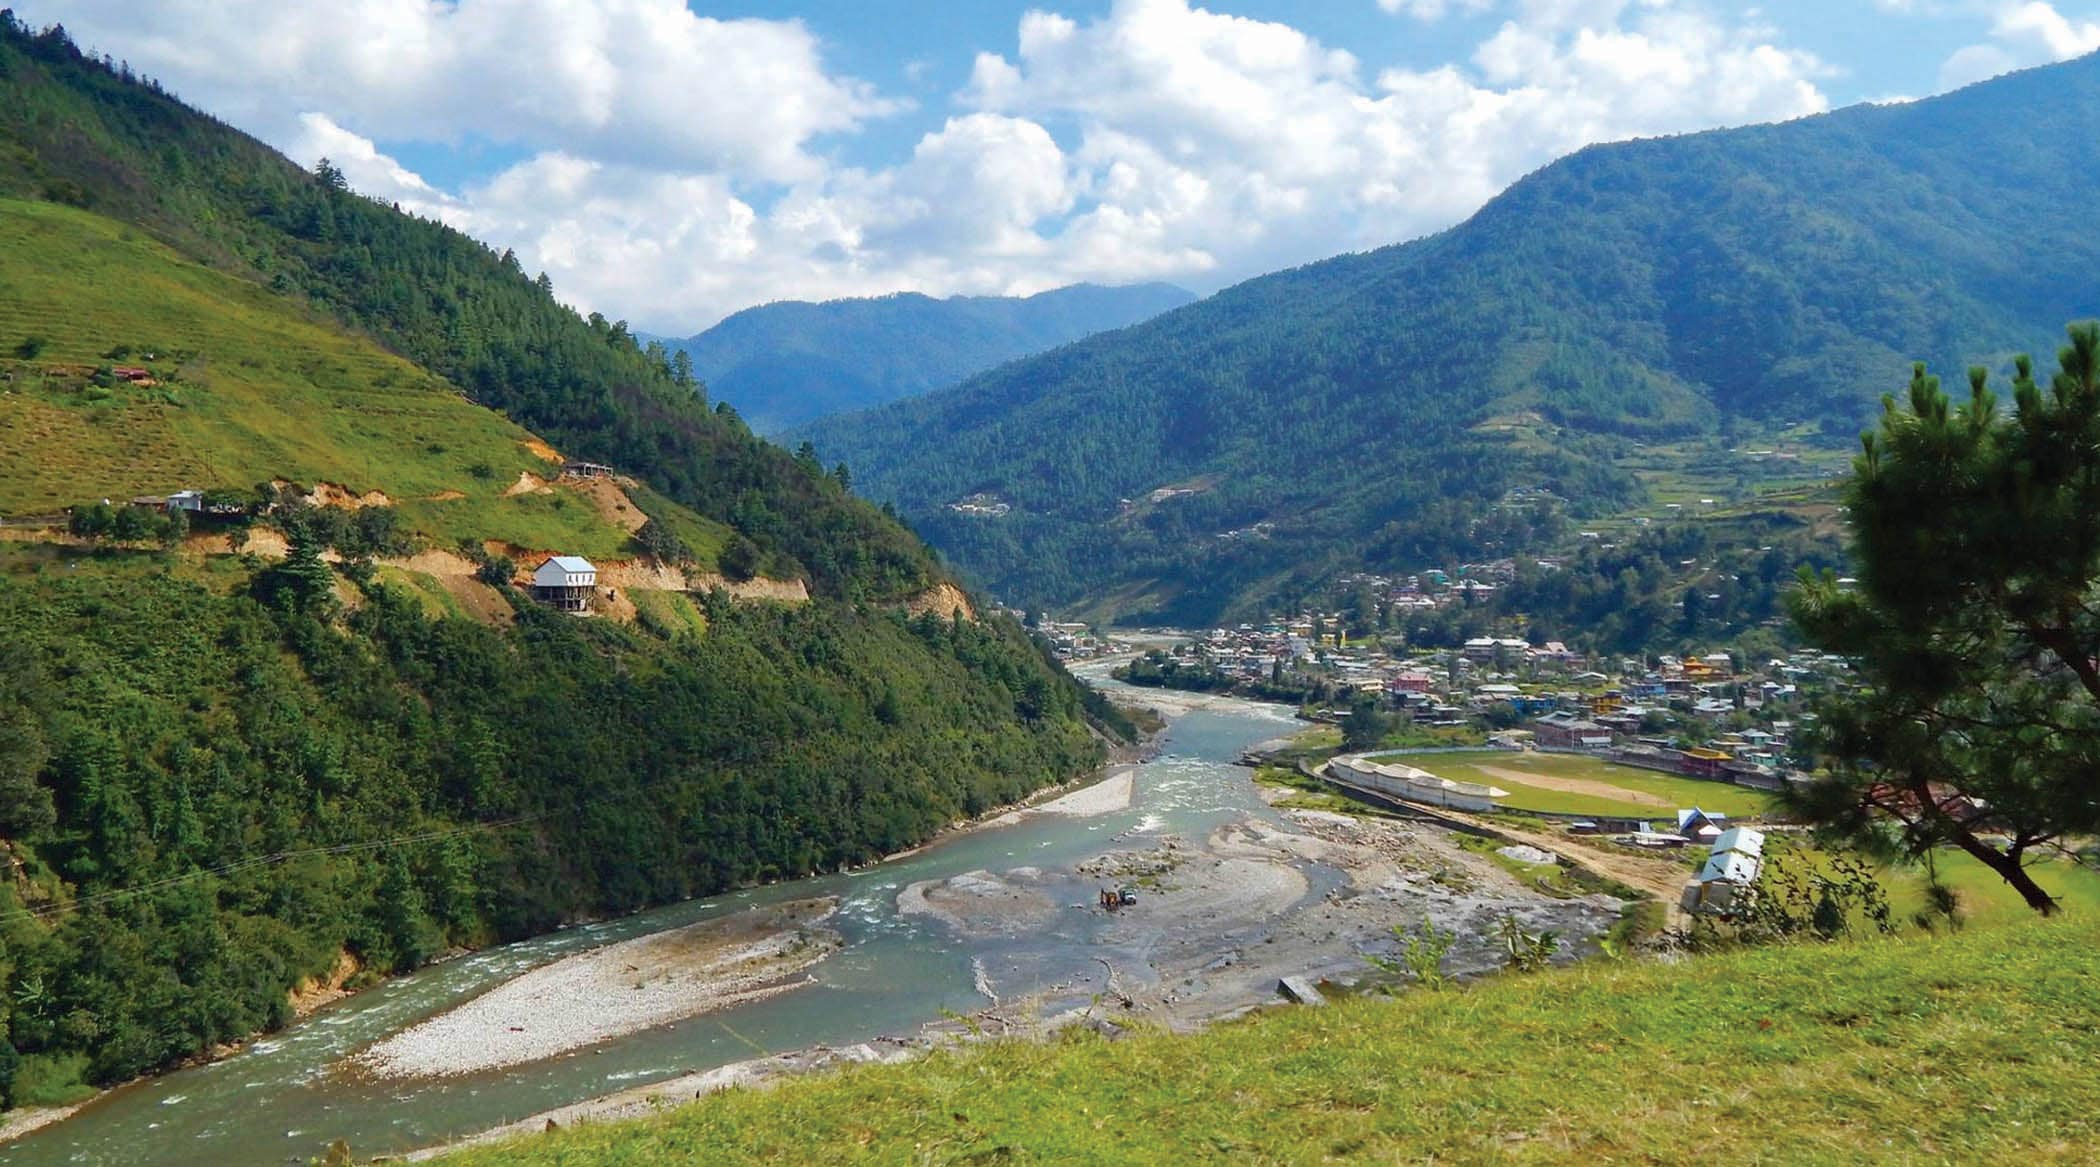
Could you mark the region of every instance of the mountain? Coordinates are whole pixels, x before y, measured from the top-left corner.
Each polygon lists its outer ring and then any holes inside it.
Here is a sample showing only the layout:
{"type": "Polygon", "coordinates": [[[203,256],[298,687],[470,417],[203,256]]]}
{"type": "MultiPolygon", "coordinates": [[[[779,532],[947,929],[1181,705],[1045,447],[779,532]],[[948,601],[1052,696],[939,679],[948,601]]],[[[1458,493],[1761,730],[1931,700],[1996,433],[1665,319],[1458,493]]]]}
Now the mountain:
{"type": "Polygon", "coordinates": [[[1165,283],[1118,287],[1079,284],[1023,298],[958,296],[939,300],[915,293],[821,302],[777,302],[737,312],[703,333],[666,345],[689,355],[694,371],[715,399],[732,404],[759,433],[774,434],[829,415],[862,409],[953,385],[976,373],[1101,332],[1121,328],[1192,302],[1193,294],[1165,283]]]}
{"type": "Polygon", "coordinates": [[[612,321],[579,318],[505,254],[347,190],[331,167],[311,173],[50,31],[38,32],[0,18],[0,687],[0,1106],[50,1101],[201,1055],[289,1021],[300,991],[411,969],[443,953],[759,881],[852,865],[921,841],[947,824],[1088,771],[1129,724],[1057,668],[1013,620],[974,609],[913,535],[814,464],[760,440],[612,321]],[[587,620],[532,602],[518,585],[551,552],[584,553],[600,566],[587,620]],[[197,510],[125,505],[180,490],[204,492],[197,510]],[[610,476],[562,476],[573,458],[612,464],[610,476]]]}
{"type": "Polygon", "coordinates": [[[1359,568],[1406,570],[1538,544],[1540,508],[1517,506],[1526,497],[1563,499],[1562,522],[1650,504],[1659,481],[1634,467],[1665,446],[1684,452],[1679,471],[1733,476],[1749,467],[1744,450],[1783,432],[1847,444],[1883,392],[1902,388],[1914,358],[1948,369],[2054,346],[2066,321],[2100,311],[2100,236],[2089,227],[2100,212],[2100,60],[2085,57],[1910,104],[1857,107],[1801,121],[1588,148],[1524,178],[1461,225],[1429,238],[1254,279],[1163,317],[985,373],[952,389],[809,428],[825,459],[845,458],[861,491],[889,501],[954,561],[1011,600],[1189,622],[1250,613],[1316,578],[1359,568]]]}

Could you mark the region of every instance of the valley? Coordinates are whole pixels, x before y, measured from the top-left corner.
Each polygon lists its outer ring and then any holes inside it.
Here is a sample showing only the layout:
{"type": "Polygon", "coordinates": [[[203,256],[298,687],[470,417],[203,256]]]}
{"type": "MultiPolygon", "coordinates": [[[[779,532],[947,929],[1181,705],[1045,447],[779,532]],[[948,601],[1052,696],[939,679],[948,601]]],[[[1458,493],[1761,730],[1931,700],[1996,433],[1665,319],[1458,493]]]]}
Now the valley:
{"type": "Polygon", "coordinates": [[[763,1162],[2085,1163],[2100,1142],[2092,919],[2100,904],[2100,243],[2100,28],[2069,9],[1895,5],[1819,13],[1833,40],[1787,40],[1792,9],[1407,3],[1266,15],[1150,0],[1063,11],[581,0],[548,6],[62,5],[95,46],[26,1],[0,28],[0,1160],[32,1167],[763,1162]],[[1903,20],[1970,28],[1921,88],[1911,46],[1863,59],[1844,32],[1903,20]]]}

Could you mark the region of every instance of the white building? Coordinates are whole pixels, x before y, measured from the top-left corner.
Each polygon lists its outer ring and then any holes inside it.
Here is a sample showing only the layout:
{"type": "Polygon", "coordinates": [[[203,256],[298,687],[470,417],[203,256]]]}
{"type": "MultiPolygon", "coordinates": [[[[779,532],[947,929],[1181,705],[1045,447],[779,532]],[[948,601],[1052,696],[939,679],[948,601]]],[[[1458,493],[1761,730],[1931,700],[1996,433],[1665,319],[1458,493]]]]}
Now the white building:
{"type": "Polygon", "coordinates": [[[1725,914],[1733,908],[1739,896],[1756,882],[1762,872],[1764,833],[1749,828],[1731,827],[1714,837],[1712,851],[1696,878],[1685,887],[1680,904],[1687,913],[1725,914]]]}
{"type": "Polygon", "coordinates": [[[1348,755],[1328,762],[1328,774],[1338,782],[1410,801],[1469,811],[1485,812],[1497,809],[1497,800],[1508,796],[1508,792],[1492,786],[1445,779],[1413,767],[1399,764],[1373,762],[1363,755],[1348,755]]]}
{"type": "Polygon", "coordinates": [[[588,561],[578,556],[557,555],[550,558],[535,571],[533,578],[534,599],[560,610],[575,613],[588,613],[590,600],[597,583],[597,568],[588,561]]]}

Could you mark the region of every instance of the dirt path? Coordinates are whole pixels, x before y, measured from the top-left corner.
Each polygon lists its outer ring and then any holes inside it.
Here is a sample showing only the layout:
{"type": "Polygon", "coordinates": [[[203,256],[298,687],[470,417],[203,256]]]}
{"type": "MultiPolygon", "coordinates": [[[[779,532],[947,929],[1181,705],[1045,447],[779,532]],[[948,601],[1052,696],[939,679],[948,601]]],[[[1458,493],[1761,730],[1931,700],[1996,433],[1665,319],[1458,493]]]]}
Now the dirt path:
{"type": "Polygon", "coordinates": [[[1653,896],[1665,906],[1672,928],[1683,925],[1678,897],[1691,874],[1681,863],[1637,852],[1616,845],[1579,836],[1525,830],[1449,810],[1439,812],[1444,818],[1470,825],[1503,838],[1562,855],[1596,873],[1653,896]]]}
{"type": "Polygon", "coordinates": [[[1634,790],[1598,781],[1478,764],[1472,767],[1481,774],[1500,780],[1552,791],[1659,808],[1674,808],[1675,803],[1649,792],[1634,790]]]}

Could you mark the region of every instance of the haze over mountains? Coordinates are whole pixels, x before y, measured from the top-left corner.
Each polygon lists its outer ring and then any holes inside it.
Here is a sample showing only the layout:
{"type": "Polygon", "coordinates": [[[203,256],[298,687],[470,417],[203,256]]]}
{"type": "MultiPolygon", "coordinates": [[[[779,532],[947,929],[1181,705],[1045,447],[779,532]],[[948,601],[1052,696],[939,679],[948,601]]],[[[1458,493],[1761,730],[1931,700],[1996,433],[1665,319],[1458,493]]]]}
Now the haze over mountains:
{"type": "Polygon", "coordinates": [[[1358,567],[1407,569],[1435,556],[1479,551],[1479,527],[1516,488],[1546,489],[1581,516],[1637,503],[1645,491],[1621,463],[1637,444],[1722,438],[1813,422],[1832,443],[1849,443],[1882,392],[1901,389],[1916,358],[1949,372],[2023,351],[2052,352],[2065,322],[2100,309],[2100,239],[2090,227],[2100,213],[2100,62],[2089,56],[1907,105],[1862,106],[1795,122],[1588,148],[1521,181],[1460,226],[1429,238],[1250,280],[1180,312],[983,374],[956,388],[809,427],[825,459],[846,459],[862,492],[894,503],[933,543],[1008,598],[1042,606],[1108,599],[1114,611],[1194,622],[1254,612],[1286,576],[1358,567]]]}
{"type": "Polygon", "coordinates": [[[952,385],[1010,360],[1048,350],[1098,332],[1124,327],[1193,301],[1194,294],[1166,283],[1117,287],[1079,284],[1027,297],[930,297],[915,293],[821,302],[778,302],[747,309],[688,339],[665,341],[669,348],[686,352],[713,399],[730,403],[758,433],[772,434],[834,414],[872,407],[952,385]]]}

